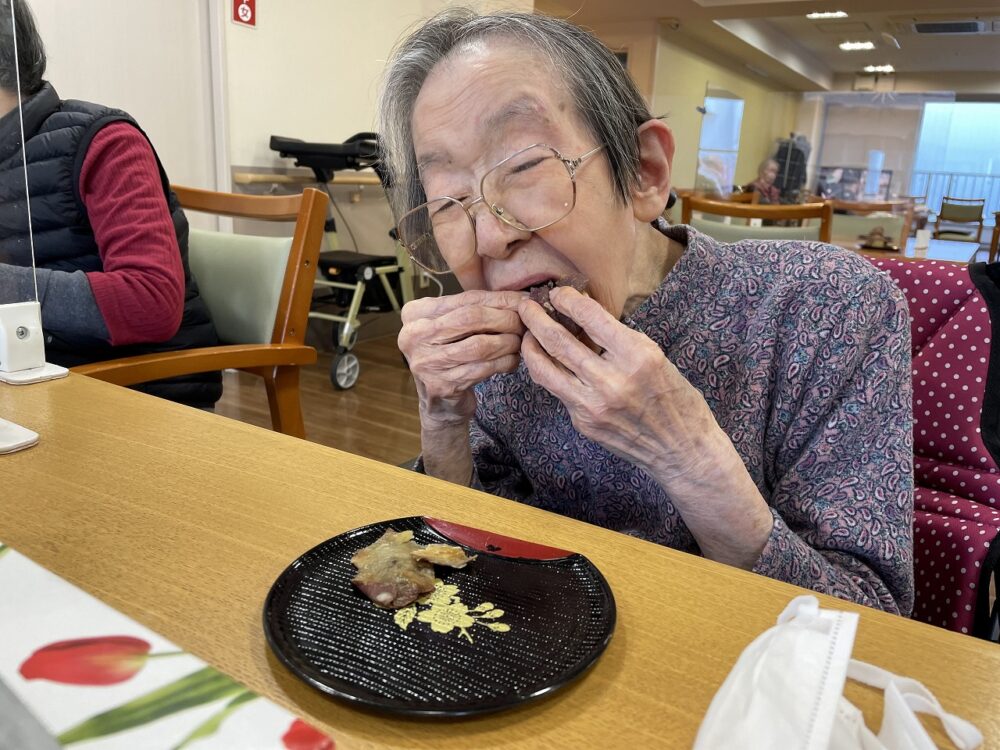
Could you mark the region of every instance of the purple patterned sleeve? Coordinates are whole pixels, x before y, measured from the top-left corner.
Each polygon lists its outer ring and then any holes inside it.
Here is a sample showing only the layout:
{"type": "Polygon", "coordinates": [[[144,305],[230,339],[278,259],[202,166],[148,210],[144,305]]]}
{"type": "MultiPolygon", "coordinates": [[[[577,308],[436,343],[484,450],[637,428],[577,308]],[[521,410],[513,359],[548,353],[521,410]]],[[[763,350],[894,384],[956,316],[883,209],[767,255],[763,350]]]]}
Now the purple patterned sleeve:
{"type": "Polygon", "coordinates": [[[912,426],[909,323],[905,299],[886,275],[871,276],[856,293],[839,299],[829,292],[838,288],[818,286],[815,296],[783,320],[780,378],[775,384],[772,418],[765,437],[773,461],[764,473],[773,487],[770,498],[774,527],[754,571],[774,578],[892,612],[909,615],[913,604],[912,523],[913,519],[912,426]]]}

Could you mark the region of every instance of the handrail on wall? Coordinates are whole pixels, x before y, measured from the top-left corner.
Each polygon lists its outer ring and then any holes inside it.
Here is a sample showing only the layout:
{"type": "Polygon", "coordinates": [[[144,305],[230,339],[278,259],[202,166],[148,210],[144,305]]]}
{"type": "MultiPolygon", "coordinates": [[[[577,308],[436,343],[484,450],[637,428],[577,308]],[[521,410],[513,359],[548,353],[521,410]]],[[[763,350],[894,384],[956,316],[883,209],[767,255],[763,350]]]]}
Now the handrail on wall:
{"type": "MultiPolygon", "coordinates": [[[[311,173],[268,173],[240,171],[232,173],[233,184],[316,184],[316,177],[311,173]]],[[[379,178],[373,173],[362,172],[350,174],[335,173],[330,183],[335,185],[376,186],[381,186],[379,178]]]]}

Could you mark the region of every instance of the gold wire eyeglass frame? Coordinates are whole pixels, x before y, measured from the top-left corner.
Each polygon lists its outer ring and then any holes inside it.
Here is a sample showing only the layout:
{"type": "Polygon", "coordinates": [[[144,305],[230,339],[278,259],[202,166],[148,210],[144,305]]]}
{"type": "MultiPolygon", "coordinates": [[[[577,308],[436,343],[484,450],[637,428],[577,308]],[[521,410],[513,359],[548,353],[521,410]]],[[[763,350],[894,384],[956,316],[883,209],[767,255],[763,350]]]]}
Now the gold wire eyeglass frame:
{"type": "Polygon", "coordinates": [[[448,273],[452,270],[448,266],[443,270],[434,270],[415,256],[411,246],[417,244],[415,240],[407,241],[402,229],[408,218],[428,209],[429,205],[441,201],[450,201],[462,209],[469,223],[473,240],[468,256],[472,257],[478,251],[478,240],[475,220],[469,210],[478,203],[484,203],[492,215],[509,226],[521,231],[536,232],[551,226],[569,215],[575,207],[577,194],[576,179],[577,171],[584,161],[604,148],[603,144],[595,147],[576,158],[566,158],[558,149],[542,143],[535,143],[519,150],[499,162],[485,172],[479,183],[480,195],[467,203],[450,196],[439,196],[431,199],[410,210],[400,219],[395,228],[396,235],[412,261],[429,273],[437,275],[448,273]],[[566,169],[572,185],[572,201],[566,212],[551,221],[535,227],[526,227],[515,219],[506,216],[504,208],[487,200],[484,194],[484,185],[491,174],[519,156],[535,148],[544,148],[552,152],[566,169]]]}

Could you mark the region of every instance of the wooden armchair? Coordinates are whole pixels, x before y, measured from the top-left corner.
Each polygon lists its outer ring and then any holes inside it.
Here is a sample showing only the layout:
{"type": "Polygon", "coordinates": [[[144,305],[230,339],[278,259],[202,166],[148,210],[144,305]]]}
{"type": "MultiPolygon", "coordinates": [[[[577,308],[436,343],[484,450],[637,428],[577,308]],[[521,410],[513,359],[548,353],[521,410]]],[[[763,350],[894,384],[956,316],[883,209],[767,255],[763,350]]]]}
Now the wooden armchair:
{"type": "Polygon", "coordinates": [[[967,199],[944,196],[934,226],[934,238],[939,239],[980,243],[984,222],[983,214],[985,205],[985,199],[967,199]],[[975,232],[952,228],[941,229],[942,221],[951,224],[978,224],[975,232]]]}
{"type": "Polygon", "coordinates": [[[690,195],[682,199],[682,223],[687,224],[721,242],[735,242],[745,239],[768,239],[807,240],[830,242],[833,208],[831,202],[824,202],[790,205],[742,204],[713,200],[690,195]],[[707,221],[694,217],[695,212],[705,215],[726,216],[745,219],[757,218],[772,221],[819,219],[820,224],[812,226],[764,226],[758,227],[728,224],[717,221],[707,221]]]}
{"type": "Polygon", "coordinates": [[[274,221],[295,221],[294,237],[261,237],[191,229],[189,244],[189,266],[211,315],[222,345],[109,360],[73,368],[75,372],[123,386],[178,376],[230,368],[254,374],[264,379],[274,430],[298,437],[305,437],[299,390],[299,367],[317,362],[317,351],[303,343],[326,216],[327,195],[312,187],[295,196],[249,196],[172,186],[184,209],[227,216],[274,221]]]}

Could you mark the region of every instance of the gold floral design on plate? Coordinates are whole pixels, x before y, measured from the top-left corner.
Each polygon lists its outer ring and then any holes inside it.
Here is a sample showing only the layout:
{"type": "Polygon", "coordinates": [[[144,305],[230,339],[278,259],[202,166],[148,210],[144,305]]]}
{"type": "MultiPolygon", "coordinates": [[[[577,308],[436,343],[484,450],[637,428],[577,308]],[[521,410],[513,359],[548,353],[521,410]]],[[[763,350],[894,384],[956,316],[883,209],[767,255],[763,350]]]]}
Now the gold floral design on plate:
{"type": "Polygon", "coordinates": [[[459,636],[473,643],[473,638],[469,631],[476,625],[481,625],[494,632],[502,633],[510,631],[510,625],[496,621],[504,615],[504,610],[496,608],[491,602],[483,602],[471,608],[460,600],[458,586],[445,584],[439,579],[435,579],[435,590],[419,598],[417,602],[396,611],[393,619],[401,629],[406,630],[414,620],[428,624],[434,632],[446,634],[457,628],[459,636]]]}

